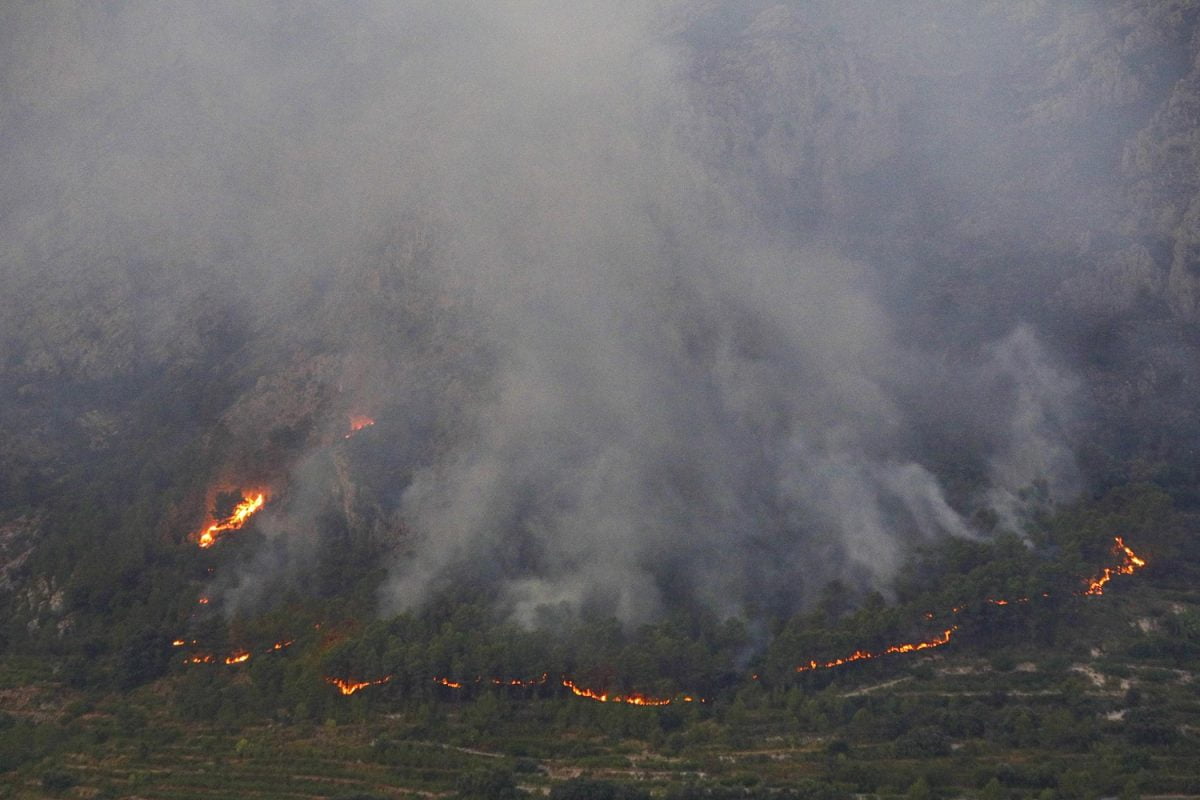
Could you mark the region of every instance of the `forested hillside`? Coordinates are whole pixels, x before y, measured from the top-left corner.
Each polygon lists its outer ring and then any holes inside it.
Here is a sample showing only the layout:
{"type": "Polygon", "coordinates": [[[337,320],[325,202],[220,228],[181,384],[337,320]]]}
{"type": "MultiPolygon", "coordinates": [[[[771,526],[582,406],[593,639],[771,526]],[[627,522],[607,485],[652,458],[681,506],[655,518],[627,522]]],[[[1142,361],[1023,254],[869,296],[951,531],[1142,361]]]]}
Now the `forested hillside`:
{"type": "Polygon", "coordinates": [[[684,0],[565,9],[553,3],[116,5],[20,1],[0,9],[0,774],[3,796],[154,797],[510,796],[543,789],[553,797],[729,797],[1198,795],[1195,670],[1200,644],[1200,415],[1200,5],[1191,0],[807,2],[684,0]]]}

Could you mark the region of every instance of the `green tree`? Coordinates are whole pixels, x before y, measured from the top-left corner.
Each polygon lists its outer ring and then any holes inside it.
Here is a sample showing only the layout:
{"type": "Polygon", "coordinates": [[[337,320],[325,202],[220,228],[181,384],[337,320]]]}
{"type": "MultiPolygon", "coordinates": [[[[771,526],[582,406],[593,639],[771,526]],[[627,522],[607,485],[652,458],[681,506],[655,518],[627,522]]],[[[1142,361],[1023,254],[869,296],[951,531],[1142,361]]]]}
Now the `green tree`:
{"type": "Polygon", "coordinates": [[[932,791],[930,785],[925,777],[921,777],[909,786],[905,796],[909,800],[931,800],[932,796],[932,791]]]}
{"type": "Polygon", "coordinates": [[[1002,800],[1006,797],[1006,792],[997,777],[993,777],[984,787],[981,791],[980,796],[980,800],[1002,800]]]}

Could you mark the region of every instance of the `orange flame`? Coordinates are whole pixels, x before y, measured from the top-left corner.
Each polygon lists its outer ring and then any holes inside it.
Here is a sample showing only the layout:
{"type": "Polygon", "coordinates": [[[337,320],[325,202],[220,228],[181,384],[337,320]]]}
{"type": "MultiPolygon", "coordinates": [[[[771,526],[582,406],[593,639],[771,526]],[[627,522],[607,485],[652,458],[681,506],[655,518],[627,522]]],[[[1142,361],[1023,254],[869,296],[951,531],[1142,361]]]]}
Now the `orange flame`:
{"type": "MultiPolygon", "coordinates": [[[[838,667],[845,664],[877,658],[884,655],[915,652],[934,648],[947,644],[958,628],[955,624],[934,638],[918,643],[894,645],[876,653],[858,650],[845,657],[826,662],[811,661],[796,667],[796,673],[838,667]]],[[[1114,538],[1113,553],[1121,557],[1121,563],[1113,567],[1105,567],[1099,576],[1089,580],[1087,589],[1078,594],[1086,596],[1098,596],[1103,594],[1104,588],[1116,575],[1129,575],[1146,566],[1146,561],[1137,555],[1124,541],[1122,537],[1118,536],[1114,538]]],[[[1029,596],[1012,599],[987,598],[986,603],[997,606],[1007,606],[1013,604],[1029,604],[1029,596]]],[[[957,614],[966,609],[962,605],[951,608],[952,613],[957,614]]],[[[1049,592],[1041,592],[1043,598],[1051,596],[1049,592]]],[[[926,618],[931,618],[931,614],[926,614],[926,618]]]]}
{"type": "Polygon", "coordinates": [[[386,684],[392,679],[393,675],[389,675],[382,678],[371,681],[355,681],[333,677],[324,677],[326,682],[338,688],[341,693],[346,696],[352,695],[363,689],[373,686],[386,684]]]}
{"type": "MultiPolygon", "coordinates": [[[[525,680],[513,678],[509,679],[497,677],[487,678],[488,682],[495,686],[500,687],[525,688],[545,684],[549,679],[548,673],[544,673],[536,678],[525,680]]],[[[434,676],[433,681],[442,686],[456,690],[465,688],[465,683],[441,676],[434,676]]],[[[483,683],[485,679],[481,676],[474,679],[476,684],[483,683]]]]}
{"type": "MultiPolygon", "coordinates": [[[[846,664],[875,659],[888,655],[914,653],[947,645],[959,628],[954,624],[933,637],[922,641],[891,645],[876,652],[857,650],[844,657],[824,662],[812,661],[794,667],[797,673],[840,667],[846,664]]],[[[1113,567],[1105,567],[1100,575],[1088,581],[1087,589],[1076,594],[1087,596],[1101,596],[1106,585],[1117,575],[1129,575],[1146,566],[1147,562],[1139,556],[1119,536],[1114,539],[1113,553],[1121,557],[1121,563],[1113,567]]],[[[564,675],[560,682],[575,696],[600,702],[645,706],[664,706],[672,704],[673,698],[647,696],[639,693],[613,694],[580,686],[564,675]]],[[[370,681],[357,681],[325,676],[325,681],[347,696],[369,687],[389,683],[393,675],[370,681]]],[[[497,686],[523,687],[545,684],[549,676],[544,672],[540,677],[530,680],[490,678],[490,683],[497,686]]],[[[183,660],[186,664],[216,663],[212,654],[195,654],[183,660]]],[[[230,665],[250,660],[251,654],[247,651],[238,651],[225,658],[223,662],[230,665]]],[[[998,606],[1031,602],[1027,596],[1010,600],[987,597],[986,602],[998,606]]],[[[463,689],[465,684],[446,677],[434,677],[434,682],[451,689],[463,689]]],[[[279,651],[293,644],[294,639],[274,643],[268,652],[279,651]]],[[[242,516],[242,522],[261,507],[264,496],[259,494],[256,507],[242,516]]],[[[676,699],[685,703],[695,702],[691,695],[681,695],[676,699]]],[[[177,647],[186,644],[184,639],[176,639],[171,644],[177,647]]],[[[964,610],[966,606],[955,606],[951,612],[957,614],[964,610]]],[[[208,603],[208,597],[200,597],[200,603],[208,603]]],[[[1042,592],[1041,597],[1050,597],[1050,592],[1042,592]]],[[[483,677],[477,677],[475,683],[483,683],[483,677]]],[[[927,620],[934,616],[930,613],[925,613],[927,620]]],[[[756,673],[751,679],[759,680],[756,673]]]]}
{"type": "Polygon", "coordinates": [[[489,680],[493,685],[519,688],[545,684],[549,678],[548,673],[544,673],[537,678],[527,680],[513,679],[506,680],[501,678],[494,677],[489,680]]]}
{"type": "Polygon", "coordinates": [[[347,440],[363,429],[375,425],[375,419],[365,415],[352,415],[350,418],[350,431],[344,436],[347,440]]]}
{"type": "Polygon", "coordinates": [[[1114,567],[1106,567],[1098,577],[1089,580],[1087,589],[1081,593],[1085,596],[1099,596],[1103,594],[1105,586],[1117,575],[1129,575],[1146,566],[1146,561],[1138,556],[1130,547],[1126,545],[1122,537],[1118,536],[1114,540],[1113,552],[1122,558],[1122,563],[1114,567]]]}
{"type": "Polygon", "coordinates": [[[640,706],[666,706],[672,703],[671,698],[657,698],[635,693],[631,693],[627,695],[611,695],[588,688],[580,687],[568,678],[563,677],[562,685],[567,688],[576,696],[601,702],[621,703],[640,706]]]}
{"type": "Polygon", "coordinates": [[[958,629],[955,624],[938,635],[930,639],[914,643],[906,643],[890,646],[880,651],[874,653],[863,650],[857,650],[845,657],[825,662],[811,661],[807,664],[798,665],[794,670],[799,673],[821,669],[828,669],[838,667],[849,663],[874,659],[887,655],[909,653],[932,649],[947,644],[958,629]]]}
{"type": "Polygon", "coordinates": [[[208,548],[214,545],[223,534],[242,528],[250,518],[262,508],[266,500],[265,492],[258,492],[237,505],[228,517],[211,525],[198,536],[198,543],[201,548],[208,548]]]}

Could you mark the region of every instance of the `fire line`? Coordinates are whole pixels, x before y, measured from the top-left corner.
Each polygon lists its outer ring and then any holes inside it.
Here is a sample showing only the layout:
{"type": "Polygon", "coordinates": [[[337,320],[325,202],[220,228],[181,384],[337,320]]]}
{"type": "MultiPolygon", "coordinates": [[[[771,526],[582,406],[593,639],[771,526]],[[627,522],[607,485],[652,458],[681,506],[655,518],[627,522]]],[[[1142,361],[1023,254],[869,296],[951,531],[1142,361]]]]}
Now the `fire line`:
{"type": "MultiPolygon", "coordinates": [[[[959,625],[952,625],[928,639],[891,645],[876,651],[859,649],[844,657],[822,662],[814,660],[794,667],[797,673],[835,668],[856,662],[877,659],[883,656],[921,652],[944,646],[950,642],[959,629],[959,625]]],[[[674,697],[655,697],[634,692],[622,695],[581,686],[564,674],[560,683],[574,696],[599,702],[654,707],[670,705],[674,702],[696,702],[693,696],[684,694],[674,697]]],[[[1137,555],[1120,536],[1114,538],[1113,553],[1120,557],[1120,564],[1103,568],[1099,575],[1088,580],[1086,589],[1074,593],[1079,596],[1101,596],[1109,583],[1118,575],[1130,575],[1146,566],[1148,561],[1137,555]]],[[[347,697],[364,689],[388,683],[394,676],[388,675],[375,680],[359,681],[328,676],[323,679],[347,697]]],[[[487,678],[486,682],[499,687],[531,687],[547,683],[550,677],[544,672],[540,677],[527,680],[495,677],[487,678]]],[[[438,675],[432,680],[441,686],[455,690],[465,689],[466,683],[438,675]]],[[[986,603],[997,606],[1030,603],[1030,597],[1010,599],[987,598],[986,603]]],[[[251,658],[250,651],[237,651],[224,659],[225,664],[243,663],[251,658]]],[[[218,660],[210,654],[198,654],[185,659],[185,663],[213,663],[218,660]]],[[[291,645],[292,640],[283,640],[274,644],[267,652],[279,651],[291,645]]],[[[957,615],[967,608],[961,604],[950,610],[957,615]]],[[[172,644],[181,647],[186,641],[177,638],[172,644]]],[[[480,675],[474,682],[481,685],[486,680],[480,675]]],[[[1050,592],[1042,592],[1041,597],[1050,597],[1050,592]]],[[[926,620],[934,616],[927,612],[926,620]]]]}
{"type": "Polygon", "coordinates": [[[613,703],[655,707],[669,705],[673,702],[671,698],[657,698],[635,693],[624,695],[615,694],[611,695],[588,688],[580,687],[568,678],[563,677],[562,685],[571,691],[575,696],[600,702],[609,702],[613,703]]]}
{"type": "Polygon", "coordinates": [[[266,497],[265,493],[259,492],[240,502],[228,517],[211,525],[198,536],[198,545],[202,548],[211,548],[223,534],[242,528],[250,518],[260,510],[265,503],[266,497]]]}
{"type": "Polygon", "coordinates": [[[1085,596],[1099,596],[1103,594],[1105,586],[1117,575],[1129,575],[1146,566],[1146,561],[1138,556],[1124,541],[1119,535],[1115,540],[1113,552],[1122,557],[1122,563],[1114,567],[1106,567],[1099,576],[1090,580],[1087,589],[1081,593],[1085,596]]]}
{"type": "Polygon", "coordinates": [[[360,431],[375,424],[375,420],[369,416],[363,415],[353,415],[350,419],[350,431],[345,434],[343,438],[347,439],[351,438],[360,431]]]}
{"type": "Polygon", "coordinates": [[[325,677],[324,681],[336,687],[342,695],[349,696],[363,689],[373,686],[386,684],[393,678],[392,674],[372,681],[355,681],[333,677],[325,677]]]}
{"type": "MultiPolygon", "coordinates": [[[[953,625],[936,636],[920,642],[893,645],[877,652],[857,650],[847,656],[824,662],[813,661],[799,665],[794,669],[798,673],[834,668],[855,662],[875,659],[885,655],[917,652],[943,646],[949,642],[958,629],[958,625],[953,625]]],[[[1124,541],[1122,537],[1116,536],[1112,552],[1121,558],[1121,563],[1112,567],[1105,567],[1099,576],[1089,579],[1087,588],[1075,594],[1083,596],[1101,596],[1106,585],[1117,575],[1130,575],[1145,566],[1147,562],[1136,554],[1124,541]]],[[[1030,597],[1010,599],[987,598],[986,603],[997,606],[1005,606],[1013,604],[1029,604],[1030,597]]],[[[960,605],[951,610],[954,615],[960,613],[967,607],[960,605]]],[[[1041,597],[1049,597],[1049,592],[1043,592],[1041,597]]]]}
{"type": "Polygon", "coordinates": [[[950,642],[953,635],[958,630],[958,626],[954,625],[930,639],[914,643],[907,643],[890,646],[878,652],[871,652],[863,650],[857,650],[848,656],[825,662],[811,661],[807,664],[798,665],[794,670],[799,673],[822,669],[828,669],[859,661],[871,660],[887,655],[917,652],[942,646],[950,642]]]}

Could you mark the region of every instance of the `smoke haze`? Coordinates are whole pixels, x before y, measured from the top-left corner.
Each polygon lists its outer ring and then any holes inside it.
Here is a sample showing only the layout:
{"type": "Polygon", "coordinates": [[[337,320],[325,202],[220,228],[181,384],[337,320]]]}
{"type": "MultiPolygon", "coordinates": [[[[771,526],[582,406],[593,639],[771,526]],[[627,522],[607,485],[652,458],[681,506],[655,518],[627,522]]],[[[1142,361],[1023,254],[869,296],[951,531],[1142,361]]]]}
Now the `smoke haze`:
{"type": "Polygon", "coordinates": [[[733,616],[791,612],[814,600],[829,581],[884,592],[915,546],[946,536],[974,538],[1020,528],[1036,504],[1071,499],[1086,483],[1074,453],[1089,401],[1057,287],[1072,285],[1093,232],[1112,223],[1118,199],[1099,174],[1115,140],[1132,132],[1122,113],[1148,100],[1118,81],[1106,125],[1087,133],[1069,107],[1025,103],[1016,70],[1041,54],[1015,27],[1061,24],[939,2],[880,4],[441,2],[322,4],[9,3],[0,15],[2,249],[5,368],[23,382],[66,373],[125,378],[212,355],[203,333],[237,342],[239,392],[220,407],[221,426],[262,460],[261,421],[306,432],[287,473],[292,501],[263,522],[270,546],[230,580],[234,605],[259,603],[255,582],[315,557],[316,496],[335,483],[352,510],[347,463],[314,451],[354,406],[380,412],[375,441],[390,469],[364,479],[387,508],[370,521],[391,550],[379,601],[385,614],[418,606],[447,585],[485,587],[508,613],[531,626],[562,609],[596,609],[638,622],[690,601],[733,616]],[[47,325],[43,308],[69,308],[68,321],[47,325]]]}

